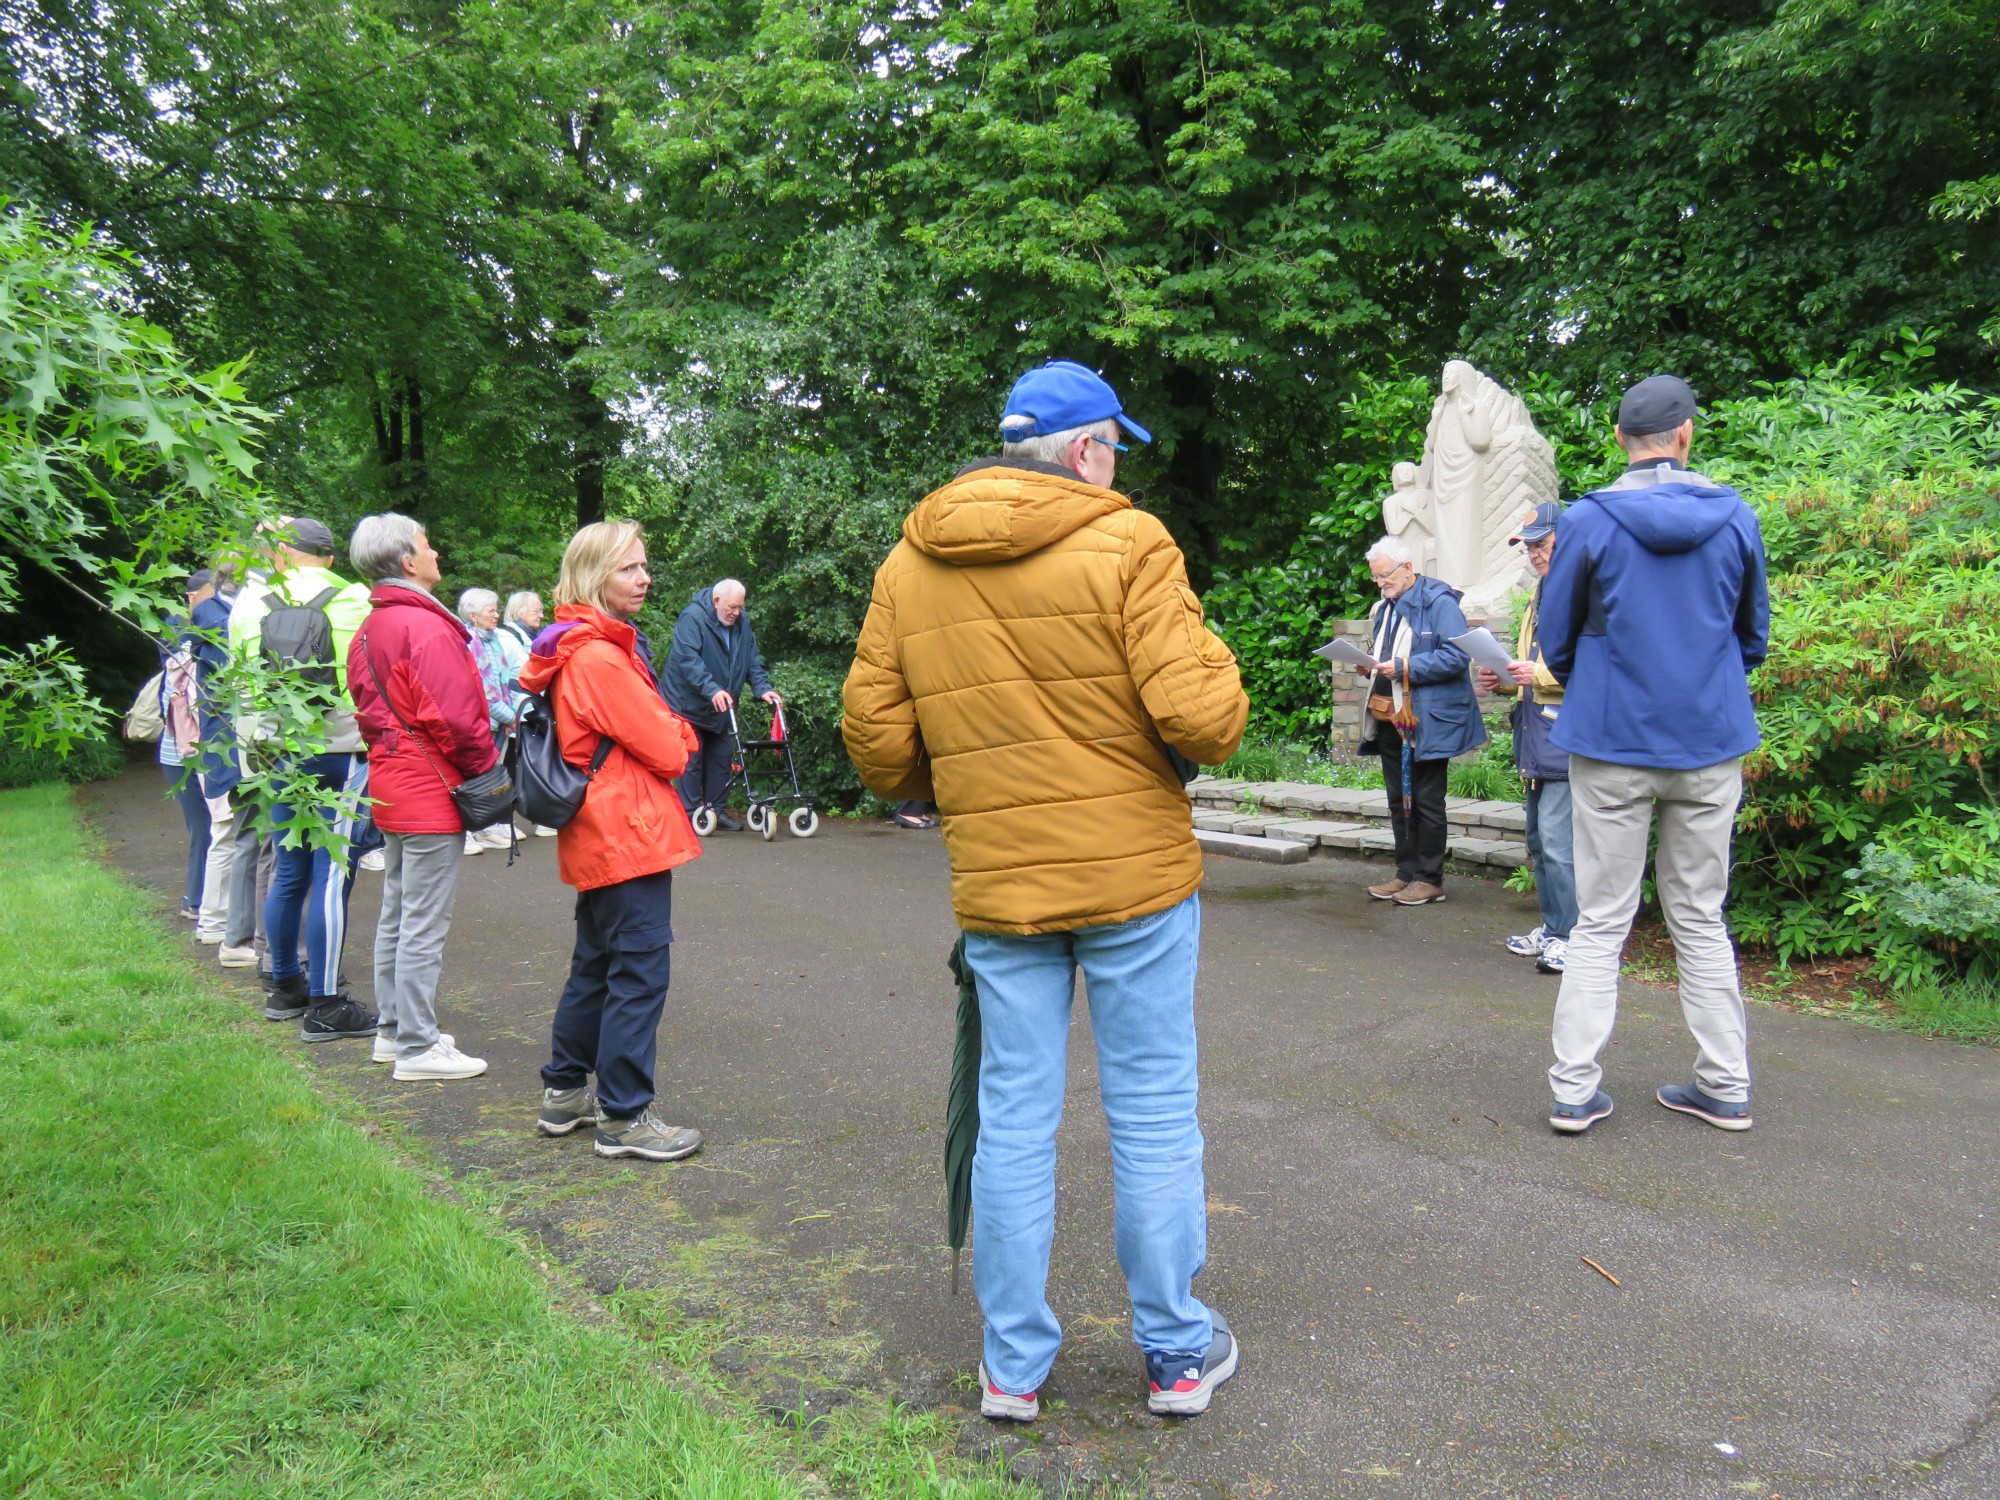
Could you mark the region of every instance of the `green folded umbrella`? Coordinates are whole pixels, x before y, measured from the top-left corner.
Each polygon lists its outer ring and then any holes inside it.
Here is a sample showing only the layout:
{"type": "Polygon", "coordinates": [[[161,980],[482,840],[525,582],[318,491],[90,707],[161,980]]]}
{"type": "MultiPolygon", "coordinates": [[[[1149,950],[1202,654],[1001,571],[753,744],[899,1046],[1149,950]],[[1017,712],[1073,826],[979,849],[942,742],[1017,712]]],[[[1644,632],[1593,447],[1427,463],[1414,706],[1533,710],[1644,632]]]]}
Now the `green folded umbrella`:
{"type": "Polygon", "coordinates": [[[978,1100],[979,1069],[982,1041],[978,994],[974,977],[965,957],[965,939],[962,933],[951,951],[948,965],[958,985],[957,1020],[947,1100],[944,1158],[947,1190],[947,1239],[952,1252],[951,1292],[957,1296],[960,1258],[971,1220],[971,1174],[979,1127],[978,1100]]]}

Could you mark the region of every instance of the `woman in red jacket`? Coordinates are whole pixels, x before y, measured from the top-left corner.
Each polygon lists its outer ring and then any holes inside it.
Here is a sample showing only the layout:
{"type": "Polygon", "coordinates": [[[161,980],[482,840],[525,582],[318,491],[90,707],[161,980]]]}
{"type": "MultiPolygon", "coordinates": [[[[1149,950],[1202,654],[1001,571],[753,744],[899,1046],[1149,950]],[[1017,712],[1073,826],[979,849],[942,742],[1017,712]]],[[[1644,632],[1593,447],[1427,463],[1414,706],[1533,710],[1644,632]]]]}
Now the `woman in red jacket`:
{"type": "Polygon", "coordinates": [[[350,559],[362,577],[373,580],[370,613],[349,644],[347,680],[369,756],[369,791],[385,842],[385,881],[375,940],[374,983],[379,1018],[373,1061],[392,1062],[399,1082],[465,1078],[485,1072],[486,1061],[459,1052],[451,1035],[437,1030],[435,996],[463,853],[465,828],[450,794],[456,784],[491,769],[496,758],[483,687],[468,650],[469,632],[430,592],[440,579],[438,556],[419,525],[406,516],[391,513],[363,518],[350,540],[350,559]]]}
{"type": "Polygon", "coordinates": [[[559,831],[558,856],[562,879],[578,889],[577,936],[569,978],[557,1005],[538,1129],[559,1136],[594,1121],[596,1155],[662,1161],[688,1156],[702,1144],[697,1129],[663,1123],[653,1111],[657,1031],[669,982],[672,870],[702,852],[673,785],[698,743],[690,726],[667,707],[656,686],[647,645],[633,625],[650,587],[643,536],[636,522],[603,522],[580,529],[565,552],[555,593],[556,623],[540,633],[519,679],[523,691],[549,693],[563,757],[580,768],[589,765],[602,739],[612,745],[575,818],[559,831]],[[594,1071],[599,1095],[594,1103],[586,1084],[594,1071]]]}

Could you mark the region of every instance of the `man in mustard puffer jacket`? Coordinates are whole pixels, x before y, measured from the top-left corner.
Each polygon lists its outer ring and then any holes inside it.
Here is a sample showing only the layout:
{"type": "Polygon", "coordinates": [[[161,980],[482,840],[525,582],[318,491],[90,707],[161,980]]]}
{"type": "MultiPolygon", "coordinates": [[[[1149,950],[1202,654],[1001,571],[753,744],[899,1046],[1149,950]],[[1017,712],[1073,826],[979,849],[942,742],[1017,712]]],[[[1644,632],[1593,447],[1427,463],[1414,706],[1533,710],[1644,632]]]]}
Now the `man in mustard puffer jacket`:
{"type": "Polygon", "coordinates": [[[864,782],[882,797],[936,802],[951,863],[953,898],[981,1006],[980,1129],[974,1161],[975,1283],[986,1325],[980,1378],[985,1415],[1031,1422],[1061,1334],[1045,1295],[1054,1216],[1054,1174],[1075,971],[1084,972],[1114,1159],[1116,1235],[1155,1412],[1193,1415],[1238,1365],[1231,1332],[1191,1291],[1207,1250],[1193,1007],[1203,867],[1183,786],[1168,751],[1207,765],[1227,759],[1241,738],[1249,709],[1232,653],[1209,631],[1167,528],[1112,489],[1120,429],[1148,442],[1107,383],[1082,365],[1054,361],[1017,381],[1002,417],[1003,456],[972,464],[908,515],[900,542],[880,569],[844,695],[843,737],[864,782]]]}

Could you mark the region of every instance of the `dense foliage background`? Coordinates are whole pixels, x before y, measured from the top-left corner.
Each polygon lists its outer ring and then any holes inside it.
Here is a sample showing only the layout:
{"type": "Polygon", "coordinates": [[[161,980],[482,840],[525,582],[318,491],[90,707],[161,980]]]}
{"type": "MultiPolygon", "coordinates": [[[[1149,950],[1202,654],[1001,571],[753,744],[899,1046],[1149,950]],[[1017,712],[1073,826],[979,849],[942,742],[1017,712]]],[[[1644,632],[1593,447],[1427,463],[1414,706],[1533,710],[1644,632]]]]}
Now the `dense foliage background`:
{"type": "MultiPolygon", "coordinates": [[[[1975,858],[1934,861],[1919,816],[1970,829],[1961,806],[1990,810],[1976,725],[1991,715],[1991,650],[1976,633],[1947,649],[1919,628],[1924,611],[1986,610],[1992,411],[1976,393],[2000,389],[2000,0],[1716,0],[1621,8],[1564,0],[935,0],[792,5],[574,0],[51,0],[1,10],[0,189],[79,265],[101,304],[151,330],[141,344],[255,423],[256,492],[223,508],[319,514],[336,529],[391,506],[422,519],[445,555],[446,586],[545,587],[571,527],[606,513],[645,519],[659,576],[654,637],[697,585],[741,575],[822,793],[856,791],[832,736],[838,685],[873,570],[910,502],[991,445],[1001,392],[1023,366],[1056,355],[1100,365],[1158,437],[1121,474],[1170,525],[1248,673],[1264,735],[1317,735],[1326,700],[1309,647],[1357,601],[1357,554],[1395,459],[1414,456],[1438,365],[1463,354],[1523,392],[1552,441],[1571,493],[1607,471],[1610,405],[1629,378],[1676,368],[1705,399],[1704,452],[1743,481],[1782,544],[1781,636],[1800,660],[1759,682],[1773,739],[1746,824],[1745,933],[1795,951],[1833,951],[1900,923],[1926,955],[1987,942],[1910,882],[1987,879],[1975,858]],[[1893,669],[1830,666],[1844,605],[1881,597],[1872,628],[1893,669]]],[[[194,536],[171,526],[140,542],[97,495],[167,497],[174,469],[120,477],[96,459],[52,483],[83,526],[9,531],[4,626],[17,705],[39,684],[112,702],[147,669],[145,645],[77,595],[116,583],[142,623],[194,536]]],[[[45,436],[73,410],[28,381],[4,409],[45,436]]],[[[127,413],[95,436],[139,454],[150,429],[127,413]]],[[[169,519],[215,523],[208,500],[169,519]]]]}

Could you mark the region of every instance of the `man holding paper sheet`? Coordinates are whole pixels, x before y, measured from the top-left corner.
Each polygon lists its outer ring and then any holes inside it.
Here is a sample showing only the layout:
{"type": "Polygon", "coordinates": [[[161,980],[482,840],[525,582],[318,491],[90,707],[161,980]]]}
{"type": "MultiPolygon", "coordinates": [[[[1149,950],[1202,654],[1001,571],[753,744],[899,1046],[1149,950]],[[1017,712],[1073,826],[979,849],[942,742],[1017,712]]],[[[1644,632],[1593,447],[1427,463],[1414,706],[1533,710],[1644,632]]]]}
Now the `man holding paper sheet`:
{"type": "Polygon", "coordinates": [[[1574,502],[1562,518],[1562,540],[1541,589],[1540,638],[1545,660],[1566,691],[1551,741],[1569,754],[1579,915],[1571,938],[1553,1026],[1552,1128],[1578,1134],[1613,1111],[1598,1061],[1615,1025],[1620,957],[1639,899],[1650,833],[1657,819],[1656,888],[1677,952],[1681,1006],[1698,1048],[1693,1083],[1660,1087],[1657,1102],[1728,1131],[1752,1127],[1746,1020],[1734,950],[1723,918],[1730,863],[1730,840],[1742,786],[1741,758],[1761,742],[1746,676],[1765,656],[1770,625],[1764,554],[1756,516],[1733,489],[1687,470],[1696,402],[1679,377],[1657,374],[1624,392],[1616,437],[1631,463],[1621,479],[1574,502]]]}
{"type": "Polygon", "coordinates": [[[1356,671],[1373,678],[1366,722],[1358,750],[1381,756],[1397,864],[1395,879],[1368,887],[1369,897],[1412,907],[1444,900],[1443,871],[1448,835],[1446,820],[1447,770],[1450,758],[1484,744],[1487,736],[1474,694],[1465,651],[1451,639],[1468,631],[1458,592],[1440,580],[1419,574],[1407,542],[1386,536],[1369,549],[1367,562],[1382,599],[1370,612],[1370,661],[1356,671]]]}
{"type": "MultiPolygon", "coordinates": [[[[1531,932],[1507,938],[1506,947],[1519,956],[1535,958],[1538,972],[1559,975],[1565,970],[1567,945],[1576,917],[1568,754],[1551,741],[1565,691],[1541,656],[1538,617],[1540,586],[1523,615],[1514,659],[1492,667],[1480,661],[1475,674],[1481,690],[1519,698],[1511,712],[1515,761],[1526,788],[1526,834],[1542,921],[1531,932]]],[[[1538,578],[1546,578],[1551,564],[1562,507],[1554,502],[1542,502],[1531,509],[1509,545],[1522,545],[1538,578]]]]}

